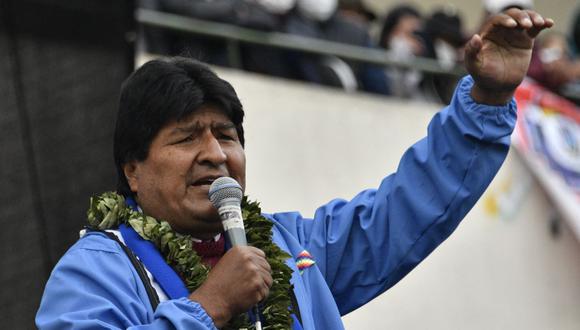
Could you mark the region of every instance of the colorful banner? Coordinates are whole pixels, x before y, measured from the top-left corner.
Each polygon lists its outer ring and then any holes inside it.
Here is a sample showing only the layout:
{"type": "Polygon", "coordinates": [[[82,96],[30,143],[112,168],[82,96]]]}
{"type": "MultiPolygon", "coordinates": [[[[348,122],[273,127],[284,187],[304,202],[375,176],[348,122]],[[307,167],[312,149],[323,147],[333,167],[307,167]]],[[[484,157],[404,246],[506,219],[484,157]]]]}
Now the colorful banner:
{"type": "Polygon", "coordinates": [[[531,80],[525,80],[517,90],[515,97],[518,104],[518,120],[514,140],[514,144],[524,157],[528,154],[532,153],[545,161],[551,171],[562,177],[573,193],[580,197],[580,107],[564,98],[549,91],[531,80]]]}

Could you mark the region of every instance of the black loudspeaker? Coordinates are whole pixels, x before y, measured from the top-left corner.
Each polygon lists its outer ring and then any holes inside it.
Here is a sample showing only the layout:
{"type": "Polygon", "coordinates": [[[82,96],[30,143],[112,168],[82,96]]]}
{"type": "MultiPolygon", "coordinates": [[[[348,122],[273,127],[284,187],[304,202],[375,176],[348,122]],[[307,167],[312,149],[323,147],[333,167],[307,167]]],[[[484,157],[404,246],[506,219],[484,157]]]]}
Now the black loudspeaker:
{"type": "Polygon", "coordinates": [[[86,221],[86,212],[90,195],[115,188],[116,174],[113,163],[112,144],[116,110],[120,85],[133,69],[135,24],[133,16],[134,6],[133,1],[113,0],[0,0],[0,289],[0,318],[4,329],[31,329],[45,283],[52,268],[64,252],[78,237],[78,232],[86,221]]]}

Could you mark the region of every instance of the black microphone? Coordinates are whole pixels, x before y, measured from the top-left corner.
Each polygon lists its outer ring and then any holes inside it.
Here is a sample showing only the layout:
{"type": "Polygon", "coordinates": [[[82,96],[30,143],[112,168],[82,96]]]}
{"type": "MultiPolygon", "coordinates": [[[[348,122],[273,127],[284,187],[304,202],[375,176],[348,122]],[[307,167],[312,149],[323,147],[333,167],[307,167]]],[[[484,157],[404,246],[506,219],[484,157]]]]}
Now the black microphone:
{"type": "MultiPolygon", "coordinates": [[[[211,202],[218,211],[226,235],[232,247],[237,246],[247,246],[247,243],[242,215],[241,208],[241,203],[243,195],[242,188],[235,179],[228,177],[220,177],[211,184],[208,195],[211,202]]],[[[255,326],[256,330],[262,330],[261,323],[259,316],[259,310],[257,304],[253,309],[256,319],[255,326]]]]}

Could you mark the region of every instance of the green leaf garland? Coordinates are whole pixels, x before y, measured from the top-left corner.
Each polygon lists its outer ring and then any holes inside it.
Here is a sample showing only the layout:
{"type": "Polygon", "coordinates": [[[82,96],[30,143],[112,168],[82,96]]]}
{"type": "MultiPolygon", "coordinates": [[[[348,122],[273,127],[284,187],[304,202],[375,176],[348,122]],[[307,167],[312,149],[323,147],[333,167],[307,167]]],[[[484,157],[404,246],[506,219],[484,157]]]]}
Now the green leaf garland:
{"type": "MultiPolygon", "coordinates": [[[[133,210],[126,205],[124,197],[114,192],[106,192],[90,199],[90,206],[87,212],[89,227],[100,230],[115,229],[121,224],[129,225],[144,239],[152,242],[164,257],[166,262],[179,274],[190,292],[194,291],[207,279],[210,269],[202,263],[201,259],[192,248],[192,236],[176,233],[166,221],[161,221],[133,210]]],[[[242,214],[246,229],[246,234],[249,245],[256,247],[264,251],[272,270],[273,285],[266,300],[260,304],[262,315],[263,330],[276,330],[291,329],[292,323],[291,313],[293,313],[290,295],[292,286],[290,282],[292,271],[284,262],[291,257],[272,242],[272,222],[261,215],[260,203],[248,201],[245,195],[242,201],[242,214]]],[[[246,312],[231,319],[224,329],[255,329],[254,325],[249,320],[246,312]]]]}

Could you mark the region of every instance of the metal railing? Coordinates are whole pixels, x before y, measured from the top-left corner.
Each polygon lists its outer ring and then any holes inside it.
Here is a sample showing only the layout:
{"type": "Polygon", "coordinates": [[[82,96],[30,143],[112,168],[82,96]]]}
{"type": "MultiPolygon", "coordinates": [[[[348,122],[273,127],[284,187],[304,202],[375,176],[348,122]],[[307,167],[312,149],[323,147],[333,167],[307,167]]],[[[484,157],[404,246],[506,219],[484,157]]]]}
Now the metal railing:
{"type": "Polygon", "coordinates": [[[407,60],[394,60],[388,51],[340,43],[276,32],[266,32],[217,22],[201,20],[179,15],[141,8],[136,10],[136,21],[141,24],[176,31],[219,38],[224,39],[227,43],[229,61],[231,66],[241,68],[239,44],[244,43],[260,45],[324,55],[333,55],[344,59],[357,61],[389,67],[418,70],[423,72],[451,76],[461,76],[466,74],[465,68],[458,66],[449,69],[442,67],[436,60],[427,58],[411,58],[407,60]]]}

